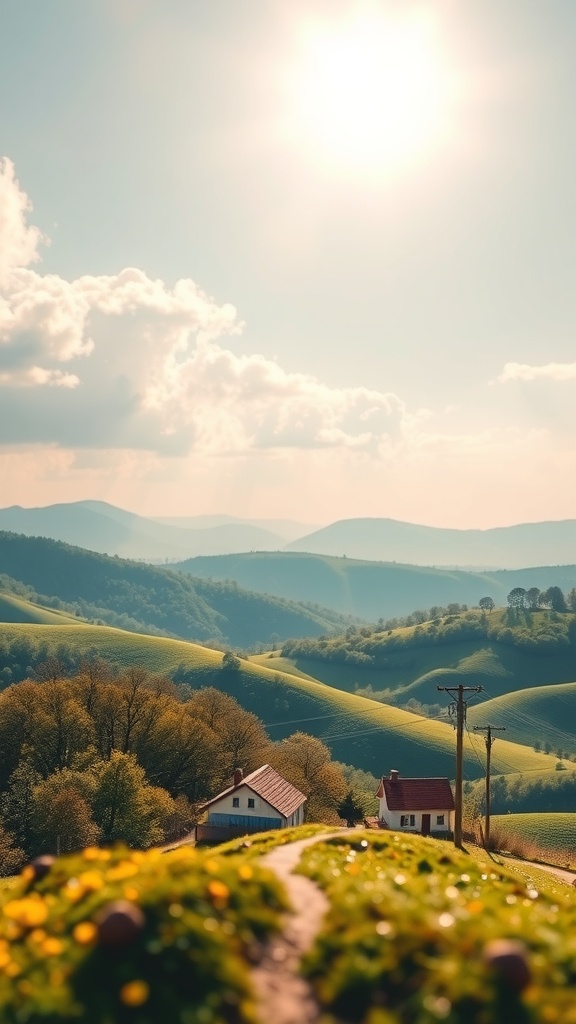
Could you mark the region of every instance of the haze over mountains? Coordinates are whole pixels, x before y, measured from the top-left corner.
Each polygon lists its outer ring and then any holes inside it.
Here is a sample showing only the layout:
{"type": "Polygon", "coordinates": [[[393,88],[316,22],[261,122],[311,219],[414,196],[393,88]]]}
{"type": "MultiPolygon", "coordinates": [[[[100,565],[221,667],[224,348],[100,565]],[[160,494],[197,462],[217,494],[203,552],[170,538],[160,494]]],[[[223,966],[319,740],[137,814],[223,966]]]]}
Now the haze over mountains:
{"type": "Polygon", "coordinates": [[[47,537],[107,554],[152,561],[169,560],[247,552],[280,551],[302,552],[363,560],[417,565],[477,569],[508,569],[576,563],[576,519],[525,524],[481,530],[458,530],[426,526],[385,518],[364,518],[340,520],[319,529],[305,523],[280,519],[244,519],[228,515],[147,517],[118,508],[105,502],[88,500],[36,508],[9,507],[0,510],[0,530],[47,537]]]}
{"type": "Polygon", "coordinates": [[[576,562],[576,519],[523,524],[482,530],[474,529],[449,529],[419,525],[386,518],[364,518],[340,520],[286,545],[286,550],[315,553],[376,561],[393,561],[420,565],[453,566],[476,568],[515,568],[576,562]]]}
{"type": "Polygon", "coordinates": [[[104,502],[88,500],[36,508],[11,507],[0,509],[0,530],[32,536],[43,536],[106,554],[145,560],[169,560],[203,554],[219,554],[255,550],[279,550],[288,541],[311,530],[310,525],[286,520],[244,520],[227,516],[172,517],[161,519],[144,517],[104,502]]]}

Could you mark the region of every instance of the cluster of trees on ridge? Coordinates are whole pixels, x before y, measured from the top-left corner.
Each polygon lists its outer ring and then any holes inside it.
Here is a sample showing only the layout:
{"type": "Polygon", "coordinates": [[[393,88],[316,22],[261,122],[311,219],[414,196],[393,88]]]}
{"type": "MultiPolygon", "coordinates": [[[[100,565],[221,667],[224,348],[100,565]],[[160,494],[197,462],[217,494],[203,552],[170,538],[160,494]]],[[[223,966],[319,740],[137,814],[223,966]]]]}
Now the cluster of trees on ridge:
{"type": "Polygon", "coordinates": [[[400,650],[484,638],[542,654],[576,644],[576,593],[573,589],[566,599],[560,589],[555,587],[545,592],[547,597],[540,596],[535,608],[522,596],[530,593],[517,587],[509,596],[508,608],[493,614],[494,604],[491,598],[482,598],[479,609],[469,609],[464,605],[451,605],[444,609],[433,608],[428,611],[416,611],[403,620],[382,621],[374,627],[349,626],[344,635],[291,639],[282,644],[281,652],[284,657],[340,662],[356,667],[384,665],[387,654],[400,650]]]}
{"type": "Polygon", "coordinates": [[[270,740],[261,721],[232,698],[212,687],[194,691],[180,690],[169,680],[136,667],[117,673],[101,660],[86,662],[75,676],[63,679],[57,659],[49,659],[41,668],[42,678],[12,685],[0,694],[0,746],[4,754],[0,766],[0,874],[11,874],[26,858],[45,852],[65,852],[96,844],[121,840],[136,848],[144,848],[176,839],[189,832],[198,817],[199,805],[228,785],[235,766],[250,771],[267,762],[307,795],[306,814],[309,821],[339,822],[338,810],[351,788],[343,767],[332,761],[329,749],[319,740],[300,731],[275,743],[270,740]]]}

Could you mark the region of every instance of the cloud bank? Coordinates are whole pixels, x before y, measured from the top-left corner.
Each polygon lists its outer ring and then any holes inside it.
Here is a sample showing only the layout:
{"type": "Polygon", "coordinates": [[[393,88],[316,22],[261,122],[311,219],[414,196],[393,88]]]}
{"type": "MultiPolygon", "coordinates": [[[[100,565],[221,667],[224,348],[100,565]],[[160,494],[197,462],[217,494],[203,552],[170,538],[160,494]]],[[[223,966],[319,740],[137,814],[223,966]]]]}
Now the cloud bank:
{"type": "Polygon", "coordinates": [[[195,450],[217,456],[273,449],[343,449],[373,451],[396,442],[416,422],[396,395],[362,387],[336,389],[307,374],[291,373],[261,354],[238,354],[223,342],[243,330],[233,306],[218,303],[187,278],[171,287],[133,267],[114,275],[84,276],[70,280],[34,269],[43,239],[38,229],[28,224],[30,202],[17,181],[11,161],[0,162],[0,437],[4,445],[47,443],[65,448],[134,449],[179,456],[195,450]]]}

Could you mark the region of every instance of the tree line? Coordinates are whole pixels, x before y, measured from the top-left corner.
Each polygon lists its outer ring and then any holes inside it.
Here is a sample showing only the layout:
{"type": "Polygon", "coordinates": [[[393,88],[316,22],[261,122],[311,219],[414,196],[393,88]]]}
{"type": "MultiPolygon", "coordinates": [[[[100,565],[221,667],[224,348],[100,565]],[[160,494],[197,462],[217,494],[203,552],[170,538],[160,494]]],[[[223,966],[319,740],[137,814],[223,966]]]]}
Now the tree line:
{"type": "Polygon", "coordinates": [[[97,658],[85,663],[73,677],[63,679],[57,659],[50,658],[38,668],[38,676],[10,686],[0,694],[0,747],[4,753],[0,765],[0,873],[11,874],[24,859],[45,852],[66,852],[93,844],[123,841],[139,849],[175,840],[190,831],[198,816],[200,805],[228,785],[236,766],[248,772],[268,762],[307,796],[306,819],[337,824],[339,806],[350,787],[340,766],[332,762],[330,751],[320,740],[300,732],[273,743],[258,716],[243,709],[234,698],[210,686],[194,691],[137,667],[118,672],[97,658]]]}

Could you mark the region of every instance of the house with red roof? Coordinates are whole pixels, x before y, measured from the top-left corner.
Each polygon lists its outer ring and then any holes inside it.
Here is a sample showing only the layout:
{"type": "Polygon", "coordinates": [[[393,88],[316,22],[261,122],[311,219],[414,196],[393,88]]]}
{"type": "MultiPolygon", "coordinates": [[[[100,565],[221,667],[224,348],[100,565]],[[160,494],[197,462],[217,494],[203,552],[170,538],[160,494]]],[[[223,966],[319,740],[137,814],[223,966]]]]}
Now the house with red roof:
{"type": "Polygon", "coordinates": [[[303,822],[306,797],[269,765],[263,766],[244,777],[242,769],[235,770],[232,785],[204,804],[200,810],[207,812],[207,823],[197,826],[197,839],[218,838],[219,830],[230,835],[237,835],[299,825],[303,822]]]}
{"type": "Polygon", "coordinates": [[[445,778],[402,778],[397,770],[391,770],[389,777],[382,777],[376,794],[379,799],[379,825],[383,827],[401,831],[416,832],[424,835],[444,834],[452,832],[454,800],[449,780],[445,778]]]}

